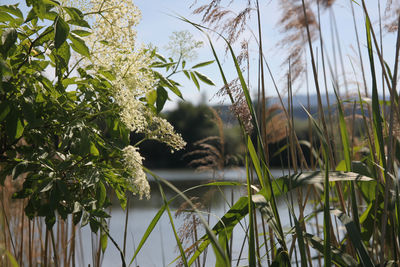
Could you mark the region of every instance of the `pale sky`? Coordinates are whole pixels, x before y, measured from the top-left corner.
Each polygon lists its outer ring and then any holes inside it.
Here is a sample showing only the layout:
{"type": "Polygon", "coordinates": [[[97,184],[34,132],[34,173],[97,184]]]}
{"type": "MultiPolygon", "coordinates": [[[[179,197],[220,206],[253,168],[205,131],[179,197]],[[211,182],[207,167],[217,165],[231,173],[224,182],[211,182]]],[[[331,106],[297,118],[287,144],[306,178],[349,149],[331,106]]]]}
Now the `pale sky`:
{"type": "MultiPolygon", "coordinates": [[[[136,4],[142,11],[142,21],[138,28],[138,35],[140,40],[158,45],[161,49],[168,41],[168,37],[173,31],[188,30],[199,40],[205,40],[195,28],[173,17],[174,14],[178,14],[196,22],[200,22],[200,17],[192,15],[192,11],[189,7],[193,1],[163,0],[136,0],[136,4]]],[[[277,44],[281,37],[277,23],[280,13],[276,0],[264,1],[260,0],[264,51],[267,60],[271,67],[274,77],[278,82],[279,89],[283,91],[287,85],[281,79],[286,70],[280,66],[285,58],[285,51],[278,48],[277,44]]],[[[350,81],[355,81],[352,64],[357,65],[358,61],[356,42],[352,15],[349,0],[336,0],[334,6],[334,11],[339,31],[344,68],[350,89],[354,91],[357,86],[350,81]]],[[[195,103],[199,101],[201,94],[206,94],[205,99],[213,104],[218,102],[218,98],[212,97],[218,89],[223,85],[216,65],[206,67],[202,71],[211,78],[218,85],[214,88],[204,85],[199,93],[191,82],[186,82],[185,76],[179,77],[185,86],[182,91],[185,98],[195,103]]],[[[370,72],[368,63],[363,13],[360,6],[354,5],[365,70],[368,78],[370,72]]],[[[395,39],[393,34],[384,34],[383,50],[385,59],[393,69],[395,39]]],[[[326,54],[331,54],[332,49],[331,34],[329,23],[329,12],[325,10],[322,14],[322,31],[324,38],[326,54]]],[[[226,72],[232,79],[236,77],[230,57],[224,57],[223,41],[219,41],[215,44],[219,49],[220,57],[224,58],[226,72]]],[[[257,48],[254,44],[250,52],[253,53],[250,82],[254,90],[257,83],[257,48]]],[[[378,1],[366,1],[369,5],[370,16],[373,23],[378,23],[378,1]]],[[[199,62],[213,59],[211,50],[207,45],[199,52],[199,62]]],[[[276,92],[268,75],[266,75],[267,96],[276,96],[276,92]]],[[[305,81],[302,86],[298,86],[297,90],[298,94],[306,94],[305,81]]],[[[255,14],[248,26],[256,33],[255,14]]],[[[316,93],[311,79],[311,70],[309,70],[310,84],[310,93],[316,93]]],[[[247,1],[235,1],[232,10],[237,11],[238,3],[248,2],[247,1]]],[[[314,51],[320,51],[319,42],[314,42],[314,51]]],[[[328,91],[333,92],[331,88],[332,80],[327,80],[328,91]]],[[[379,29],[377,24],[374,28],[379,39],[379,29]]],[[[375,60],[378,73],[380,72],[377,56],[375,60]]],[[[380,1],[383,2],[381,8],[383,14],[385,10],[385,1],[380,1]]],[[[210,1],[197,1],[203,4],[210,1]]],[[[318,71],[322,73],[321,66],[318,71]]],[[[321,75],[320,83],[323,84],[321,75]]],[[[360,72],[356,65],[356,71],[360,72]]],[[[340,64],[338,59],[336,64],[340,64]]]]}
{"type": "MultiPolygon", "coordinates": [[[[169,36],[175,31],[187,30],[193,34],[197,40],[205,40],[205,46],[198,51],[198,60],[187,64],[189,66],[199,62],[212,60],[213,56],[205,38],[192,26],[174,17],[177,14],[195,22],[200,22],[200,17],[191,14],[193,10],[189,8],[193,1],[171,0],[136,0],[134,2],[142,12],[142,20],[137,29],[138,33],[138,41],[145,43],[151,43],[159,47],[162,54],[166,54],[165,47],[169,41],[169,36]]],[[[266,1],[260,0],[264,52],[266,59],[270,65],[275,79],[278,83],[279,90],[284,91],[286,85],[282,78],[286,70],[280,66],[286,57],[286,52],[279,48],[277,44],[281,37],[277,24],[281,11],[277,6],[278,0],[270,0],[266,1]]],[[[355,58],[357,59],[354,29],[349,0],[337,0],[334,5],[334,9],[339,31],[346,74],[349,80],[355,80],[351,63],[357,65],[355,58]]],[[[217,66],[213,64],[199,70],[204,74],[212,79],[217,86],[213,87],[202,84],[200,93],[192,82],[188,81],[184,75],[179,75],[174,78],[183,85],[182,92],[185,99],[197,104],[203,98],[207,103],[216,104],[221,100],[213,96],[223,84],[217,66]]],[[[363,17],[361,8],[355,4],[355,9],[364,62],[367,77],[369,73],[365,43],[365,34],[363,17]]],[[[224,44],[221,40],[217,41],[213,38],[220,57],[223,61],[226,74],[230,80],[236,78],[231,58],[224,53],[224,44]]],[[[394,35],[384,34],[384,56],[392,69],[393,64],[395,40],[394,35]]],[[[254,91],[256,90],[257,80],[257,48],[254,42],[250,50],[251,65],[250,72],[250,82],[254,91]]],[[[322,26],[326,50],[332,50],[330,27],[328,23],[329,14],[326,10],[323,14],[322,26]]],[[[378,22],[377,9],[377,1],[367,1],[370,6],[370,15],[373,22],[378,22]]],[[[268,74],[266,74],[267,96],[277,96],[268,74]]],[[[254,14],[248,26],[254,31],[258,32],[254,14]]],[[[238,6],[247,1],[235,1],[231,9],[235,11],[241,10],[238,6]]],[[[298,86],[297,93],[306,94],[305,81],[302,86],[298,86]]],[[[319,42],[314,42],[314,51],[320,51],[319,42]]],[[[176,105],[176,101],[168,103],[166,107],[170,109],[176,105]]],[[[0,1],[6,4],[19,2],[10,0],[0,1]]],[[[310,79],[310,91],[314,94],[314,87],[310,79]]],[[[331,82],[329,79],[327,88],[331,88],[331,82]]],[[[210,1],[197,1],[201,3],[207,3],[210,1]]],[[[386,9],[383,2],[382,12],[386,9]]],[[[375,33],[379,36],[378,26],[375,33]]],[[[311,79],[311,69],[308,75],[311,79]]],[[[251,33],[245,33],[250,37],[251,33]]],[[[378,60],[376,56],[376,67],[378,60]]],[[[351,89],[355,88],[354,84],[351,89]]]]}

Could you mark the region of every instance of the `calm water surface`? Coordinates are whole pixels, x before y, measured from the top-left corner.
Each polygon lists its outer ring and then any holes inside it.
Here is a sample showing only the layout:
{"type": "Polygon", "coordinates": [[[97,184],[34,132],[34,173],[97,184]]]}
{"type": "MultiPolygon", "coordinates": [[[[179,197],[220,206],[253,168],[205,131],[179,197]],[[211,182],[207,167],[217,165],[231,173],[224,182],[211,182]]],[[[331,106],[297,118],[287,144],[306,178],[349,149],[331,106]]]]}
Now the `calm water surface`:
{"type": "MultiPolygon", "coordinates": [[[[160,266],[177,265],[174,261],[179,255],[174,235],[166,211],[131,266],[160,266]]],[[[149,224],[163,204],[157,185],[151,177],[151,200],[139,200],[134,197],[130,200],[127,232],[126,259],[128,265],[134,252],[149,224]]],[[[197,197],[203,201],[205,206],[211,209],[211,215],[204,214],[205,219],[209,218],[212,227],[229,208],[230,203],[247,194],[246,187],[232,186],[225,186],[220,188],[216,188],[204,187],[188,192],[187,197],[197,197]]],[[[185,190],[194,186],[217,180],[246,182],[245,169],[236,169],[217,173],[197,173],[190,170],[163,170],[155,171],[156,174],[168,180],[181,190],[185,190]]],[[[111,209],[110,234],[122,249],[125,223],[125,212],[115,204],[111,209]]],[[[90,233],[89,227],[85,226],[82,230],[82,250],[83,254],[78,261],[82,266],[94,265],[91,257],[95,236],[90,233]]],[[[103,259],[102,266],[120,266],[121,262],[119,252],[109,240],[103,259]]],[[[245,233],[240,226],[236,226],[233,236],[233,255],[239,255],[245,233]]],[[[289,225],[286,204],[281,202],[282,221],[285,225],[289,225]]],[[[170,204],[173,215],[183,202],[180,198],[170,204]]],[[[183,215],[174,218],[175,227],[180,228],[184,221],[183,215]]],[[[212,250],[209,250],[206,266],[212,265],[215,261],[212,250]]],[[[168,199],[176,194],[167,188],[164,188],[168,199]]],[[[277,178],[283,174],[281,170],[274,170],[272,175],[277,178]]],[[[245,247],[242,257],[247,257],[247,251],[245,247]]],[[[244,225],[248,222],[243,220],[244,225]]],[[[200,236],[204,233],[200,232],[200,236]]]]}

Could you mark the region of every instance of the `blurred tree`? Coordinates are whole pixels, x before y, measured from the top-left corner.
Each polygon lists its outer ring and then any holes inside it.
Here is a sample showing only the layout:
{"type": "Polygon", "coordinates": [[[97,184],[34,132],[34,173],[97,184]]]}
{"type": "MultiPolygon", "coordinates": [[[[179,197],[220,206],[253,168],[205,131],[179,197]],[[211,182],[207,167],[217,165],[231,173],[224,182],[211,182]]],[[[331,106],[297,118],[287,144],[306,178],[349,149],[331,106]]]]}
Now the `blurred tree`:
{"type": "MultiPolygon", "coordinates": [[[[193,148],[193,143],[208,136],[216,135],[218,132],[217,127],[213,121],[213,114],[207,105],[203,104],[196,106],[187,102],[181,102],[176,109],[164,115],[169,122],[173,125],[177,132],[181,134],[187,145],[185,149],[171,155],[164,145],[156,142],[149,141],[140,145],[140,149],[145,159],[144,165],[150,168],[181,168],[186,167],[189,161],[188,159],[184,159],[183,156],[187,151],[191,151],[193,148]]],[[[131,143],[134,143],[139,140],[142,136],[133,134],[131,136],[131,143]]]]}

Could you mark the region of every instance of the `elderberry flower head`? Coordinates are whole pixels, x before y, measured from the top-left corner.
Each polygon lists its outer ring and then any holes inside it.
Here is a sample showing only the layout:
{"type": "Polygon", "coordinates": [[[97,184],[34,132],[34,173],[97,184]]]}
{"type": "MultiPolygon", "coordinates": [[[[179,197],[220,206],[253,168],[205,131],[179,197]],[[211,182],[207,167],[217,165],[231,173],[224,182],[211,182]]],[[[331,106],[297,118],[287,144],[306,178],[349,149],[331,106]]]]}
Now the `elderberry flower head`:
{"type": "Polygon", "coordinates": [[[145,172],[143,171],[142,164],[143,158],[138,151],[138,148],[128,145],[123,150],[123,158],[126,165],[127,170],[131,176],[129,181],[131,185],[135,188],[134,194],[138,194],[141,200],[144,195],[148,200],[150,197],[150,186],[147,179],[145,172]]]}
{"type": "Polygon", "coordinates": [[[176,133],[172,125],[166,120],[160,117],[156,116],[154,116],[151,120],[151,128],[155,127],[155,130],[150,131],[149,134],[150,138],[158,140],[166,144],[171,148],[171,152],[173,153],[175,151],[180,150],[184,148],[186,144],[182,137],[179,133],[176,133]]]}

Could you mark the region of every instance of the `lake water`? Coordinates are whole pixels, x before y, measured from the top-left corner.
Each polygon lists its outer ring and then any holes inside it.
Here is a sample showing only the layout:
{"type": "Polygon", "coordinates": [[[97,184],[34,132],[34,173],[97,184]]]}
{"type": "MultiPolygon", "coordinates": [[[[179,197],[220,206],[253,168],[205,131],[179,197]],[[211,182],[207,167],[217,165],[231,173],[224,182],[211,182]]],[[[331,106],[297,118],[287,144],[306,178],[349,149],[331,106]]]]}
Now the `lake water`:
{"type": "MultiPolygon", "coordinates": [[[[179,256],[179,252],[167,213],[166,211],[131,266],[167,266],[179,256]]],[[[151,200],[139,200],[133,196],[130,201],[128,224],[127,229],[126,262],[129,263],[141,238],[155,215],[163,204],[157,185],[151,178],[151,200]]],[[[241,196],[247,195],[247,187],[231,186],[222,186],[224,187],[210,189],[205,187],[194,190],[187,193],[187,197],[197,197],[203,200],[205,206],[210,208],[210,216],[204,214],[205,219],[209,218],[211,228],[229,208],[229,204],[236,200],[241,196]]],[[[171,182],[182,191],[194,186],[217,180],[246,182],[245,169],[235,169],[217,173],[197,173],[190,170],[159,170],[155,173],[171,182]]],[[[115,204],[111,210],[111,217],[109,225],[111,235],[121,248],[123,247],[123,238],[125,223],[125,212],[115,204]]],[[[95,236],[90,233],[90,227],[86,226],[81,230],[82,242],[82,255],[77,262],[79,266],[93,266],[91,255],[95,236]]],[[[120,266],[121,262],[119,252],[109,240],[101,266],[120,266]]],[[[233,236],[233,255],[239,255],[246,232],[238,225],[235,229],[233,236]]],[[[180,198],[171,203],[171,211],[174,217],[174,224],[179,229],[184,223],[183,216],[175,217],[175,212],[183,202],[180,198]]],[[[288,226],[289,222],[286,207],[283,202],[280,212],[283,224],[288,226]]],[[[209,266],[215,263],[214,254],[210,248],[205,266],[209,266]]],[[[168,199],[176,194],[171,190],[164,187],[168,199]]],[[[283,175],[281,170],[271,173],[276,177],[283,175]]],[[[247,251],[245,247],[241,258],[247,258],[247,251]]],[[[199,229],[199,237],[204,233],[199,229]]],[[[175,267],[177,261],[170,265],[175,267]]],[[[247,220],[243,220],[243,224],[247,224],[247,220]]]]}

